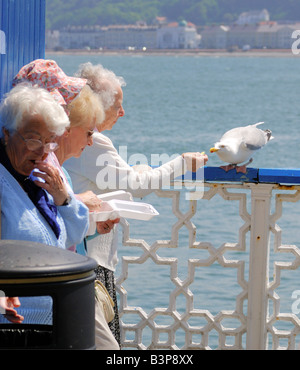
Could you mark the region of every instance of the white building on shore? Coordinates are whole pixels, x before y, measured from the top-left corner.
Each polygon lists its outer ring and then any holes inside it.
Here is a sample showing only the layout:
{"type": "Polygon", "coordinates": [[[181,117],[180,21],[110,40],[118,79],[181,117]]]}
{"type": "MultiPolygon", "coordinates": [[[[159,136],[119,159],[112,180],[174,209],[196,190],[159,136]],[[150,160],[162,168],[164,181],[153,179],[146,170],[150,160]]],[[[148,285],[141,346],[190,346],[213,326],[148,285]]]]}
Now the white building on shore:
{"type": "Polygon", "coordinates": [[[247,45],[252,48],[283,49],[290,49],[294,41],[292,38],[292,33],[296,30],[300,30],[300,23],[288,24],[280,24],[276,22],[262,22],[257,24],[253,24],[241,25],[235,24],[229,27],[227,26],[218,26],[206,27],[202,32],[201,46],[205,49],[229,49],[235,47],[242,48],[247,45]]]}
{"type": "Polygon", "coordinates": [[[228,26],[221,25],[219,26],[215,26],[207,27],[202,31],[201,36],[201,44],[202,48],[209,49],[225,49],[227,48],[228,32],[231,28],[228,26]]]}
{"type": "Polygon", "coordinates": [[[200,41],[200,36],[197,32],[197,29],[195,25],[189,22],[183,21],[179,23],[175,22],[167,24],[158,28],[157,31],[157,49],[194,49],[199,47],[200,41]]]}
{"type": "Polygon", "coordinates": [[[241,25],[245,25],[256,24],[262,22],[266,22],[270,21],[270,17],[269,12],[265,9],[261,10],[259,10],[244,12],[240,14],[237,21],[236,20],[236,24],[241,25]]]}
{"type": "Polygon", "coordinates": [[[125,25],[117,26],[112,26],[102,27],[98,26],[86,27],[68,27],[60,31],[60,39],[59,46],[64,49],[84,49],[88,48],[93,49],[127,49],[132,47],[135,48],[156,48],[156,32],[157,28],[155,26],[125,25]]]}

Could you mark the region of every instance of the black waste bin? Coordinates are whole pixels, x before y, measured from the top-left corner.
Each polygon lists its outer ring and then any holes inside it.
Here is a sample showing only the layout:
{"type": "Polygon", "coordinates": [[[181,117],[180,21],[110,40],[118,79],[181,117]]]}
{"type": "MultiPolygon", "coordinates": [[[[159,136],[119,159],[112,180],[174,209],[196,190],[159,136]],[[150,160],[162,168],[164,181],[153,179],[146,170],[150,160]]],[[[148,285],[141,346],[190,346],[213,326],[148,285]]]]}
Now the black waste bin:
{"type": "Polygon", "coordinates": [[[0,349],[7,348],[42,349],[95,349],[95,291],[94,286],[96,262],[92,259],[66,250],[37,243],[21,241],[2,240],[0,244],[0,291],[7,297],[51,297],[53,305],[52,312],[52,325],[47,325],[0,323],[0,349]]]}

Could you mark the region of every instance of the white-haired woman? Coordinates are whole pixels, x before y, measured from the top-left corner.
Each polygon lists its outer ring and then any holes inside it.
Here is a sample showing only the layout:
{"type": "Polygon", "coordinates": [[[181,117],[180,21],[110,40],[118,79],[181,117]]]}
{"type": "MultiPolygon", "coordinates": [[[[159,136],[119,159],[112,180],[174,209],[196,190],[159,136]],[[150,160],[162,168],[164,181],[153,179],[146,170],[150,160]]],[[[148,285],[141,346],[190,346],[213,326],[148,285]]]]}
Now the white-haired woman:
{"type": "MultiPolygon", "coordinates": [[[[87,84],[98,94],[102,101],[105,112],[105,120],[96,127],[99,132],[93,135],[94,144],[87,149],[80,158],[72,158],[66,162],[65,166],[70,174],[75,191],[80,193],[89,189],[97,194],[121,189],[124,190],[124,185],[128,185],[126,189],[135,197],[141,198],[149,194],[164,184],[170,183],[175,178],[183,174],[188,170],[196,170],[207,162],[207,156],[199,153],[185,153],[155,169],[149,167],[145,170],[139,171],[129,165],[121,157],[110,139],[100,132],[106,130],[111,130],[119,118],[124,116],[122,87],[126,85],[122,77],[116,76],[114,72],[105,68],[101,65],[94,65],[87,63],[82,65],[76,75],[87,80],[87,84]],[[156,184],[155,189],[150,184],[156,184]]],[[[96,271],[97,278],[104,283],[115,302],[115,318],[109,325],[116,338],[120,343],[120,334],[116,292],[114,280],[114,272],[118,261],[117,254],[117,242],[116,233],[111,233],[105,236],[101,235],[87,240],[87,253],[96,260],[99,266],[96,271]]]]}
{"type": "MultiPolygon", "coordinates": [[[[58,105],[49,92],[39,87],[20,84],[8,93],[0,108],[0,183],[1,225],[2,239],[11,240],[24,240],[41,243],[62,248],[67,248],[82,241],[88,229],[88,208],[69,191],[63,182],[59,172],[55,167],[45,161],[48,154],[57,149],[57,137],[61,136],[69,126],[70,122],[67,115],[62,107],[58,105]],[[32,172],[36,173],[42,171],[44,180],[33,180],[30,176],[32,172]]],[[[38,306],[41,302],[40,298],[25,298],[20,298],[23,315],[17,314],[15,310],[9,310],[8,319],[12,321],[22,322],[25,316],[25,321],[38,306]]],[[[51,300],[42,303],[44,308],[40,316],[39,324],[50,324],[52,308],[51,300]]],[[[14,301],[8,301],[8,306],[19,304],[14,301]]]]}

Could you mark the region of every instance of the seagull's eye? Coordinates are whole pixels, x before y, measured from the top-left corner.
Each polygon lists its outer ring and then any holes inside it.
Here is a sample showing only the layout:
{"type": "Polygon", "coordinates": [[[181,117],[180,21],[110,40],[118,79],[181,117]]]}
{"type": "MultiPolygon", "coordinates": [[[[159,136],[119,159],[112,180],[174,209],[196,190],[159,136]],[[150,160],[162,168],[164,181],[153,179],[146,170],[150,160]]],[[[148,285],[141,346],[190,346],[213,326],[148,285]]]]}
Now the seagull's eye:
{"type": "Polygon", "coordinates": [[[225,145],[221,145],[220,148],[225,148],[225,145]]]}

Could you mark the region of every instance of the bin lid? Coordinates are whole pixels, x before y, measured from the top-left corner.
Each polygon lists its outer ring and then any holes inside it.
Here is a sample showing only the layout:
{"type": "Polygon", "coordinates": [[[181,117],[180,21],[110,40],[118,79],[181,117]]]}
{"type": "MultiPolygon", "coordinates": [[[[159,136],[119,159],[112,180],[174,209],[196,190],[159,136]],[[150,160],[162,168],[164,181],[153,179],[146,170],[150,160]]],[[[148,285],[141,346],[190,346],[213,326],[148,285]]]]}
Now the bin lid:
{"type": "Polygon", "coordinates": [[[74,252],[36,242],[9,240],[2,240],[0,243],[0,279],[23,278],[51,277],[72,275],[77,274],[81,274],[92,271],[97,267],[96,261],[89,257],[80,255],[74,252]]]}

